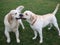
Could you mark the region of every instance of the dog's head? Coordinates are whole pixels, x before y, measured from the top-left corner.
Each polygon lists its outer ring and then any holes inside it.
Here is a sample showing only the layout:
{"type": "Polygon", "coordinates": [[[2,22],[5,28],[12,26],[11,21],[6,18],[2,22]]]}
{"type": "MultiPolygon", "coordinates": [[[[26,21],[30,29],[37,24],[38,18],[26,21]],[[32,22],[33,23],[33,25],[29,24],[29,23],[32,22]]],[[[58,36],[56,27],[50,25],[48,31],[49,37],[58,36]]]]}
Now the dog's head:
{"type": "Polygon", "coordinates": [[[19,16],[23,19],[29,19],[34,18],[33,15],[34,17],[34,13],[30,11],[25,11],[24,13],[19,16]]]}
{"type": "Polygon", "coordinates": [[[17,19],[15,20],[20,19],[20,18],[19,14],[20,15],[22,10],[24,7],[25,6],[20,6],[16,8],[17,9],[11,10],[8,14],[8,22],[9,22],[13,19],[17,19]]]}
{"type": "Polygon", "coordinates": [[[10,11],[9,13],[9,17],[13,18],[14,19],[19,19],[20,18],[19,14],[20,15],[22,10],[24,7],[25,6],[20,6],[15,9],[10,11]]]}

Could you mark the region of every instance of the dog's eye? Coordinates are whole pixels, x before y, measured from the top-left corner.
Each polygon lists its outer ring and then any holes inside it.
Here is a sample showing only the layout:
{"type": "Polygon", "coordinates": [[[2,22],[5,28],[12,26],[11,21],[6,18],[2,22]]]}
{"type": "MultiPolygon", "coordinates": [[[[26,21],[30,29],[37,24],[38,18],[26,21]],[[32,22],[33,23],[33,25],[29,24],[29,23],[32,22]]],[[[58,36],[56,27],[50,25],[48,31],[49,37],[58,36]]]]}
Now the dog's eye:
{"type": "Polygon", "coordinates": [[[27,12],[26,15],[28,15],[27,12]]]}
{"type": "Polygon", "coordinates": [[[16,12],[15,15],[17,14],[16,12]]]}

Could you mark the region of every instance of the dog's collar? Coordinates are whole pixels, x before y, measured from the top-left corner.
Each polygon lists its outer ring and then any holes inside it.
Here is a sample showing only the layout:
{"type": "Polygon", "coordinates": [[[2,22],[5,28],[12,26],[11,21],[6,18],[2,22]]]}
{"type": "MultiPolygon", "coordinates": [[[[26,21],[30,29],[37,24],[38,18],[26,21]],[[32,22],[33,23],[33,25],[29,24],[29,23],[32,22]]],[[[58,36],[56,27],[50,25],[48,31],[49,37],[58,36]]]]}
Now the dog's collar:
{"type": "Polygon", "coordinates": [[[35,21],[36,23],[37,17],[37,16],[36,16],[31,25],[34,25],[35,21]]]}

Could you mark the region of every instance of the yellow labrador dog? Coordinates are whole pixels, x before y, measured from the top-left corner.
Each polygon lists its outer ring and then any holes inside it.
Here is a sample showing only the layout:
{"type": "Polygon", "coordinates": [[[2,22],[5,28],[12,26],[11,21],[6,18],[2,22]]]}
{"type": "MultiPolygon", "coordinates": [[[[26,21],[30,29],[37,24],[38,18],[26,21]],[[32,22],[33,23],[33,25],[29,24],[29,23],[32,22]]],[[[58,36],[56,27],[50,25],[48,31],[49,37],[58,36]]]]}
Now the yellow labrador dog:
{"type": "Polygon", "coordinates": [[[53,13],[46,14],[44,15],[40,15],[34,14],[34,13],[30,11],[26,11],[22,14],[21,15],[20,17],[22,18],[26,18],[27,22],[29,22],[30,25],[34,32],[34,36],[35,35],[32,39],[36,39],[37,35],[37,31],[39,33],[40,41],[38,42],[42,43],[43,42],[42,29],[49,24],[50,24],[50,28],[48,29],[51,29],[52,25],[53,24],[57,29],[59,33],[59,37],[60,35],[60,30],[58,26],[57,20],[55,16],[56,13],[58,9],[59,5],[58,3],[56,7],[56,8],[53,13]]]}
{"type": "Polygon", "coordinates": [[[5,35],[7,38],[7,43],[10,43],[10,39],[9,32],[13,31],[14,32],[15,32],[17,43],[19,43],[20,42],[19,37],[19,33],[18,29],[19,23],[21,24],[23,29],[24,29],[24,26],[21,19],[19,20],[18,21],[19,17],[19,16],[21,12],[24,7],[25,6],[20,6],[16,8],[17,9],[12,10],[6,15],[4,19],[5,31],[5,35]]]}

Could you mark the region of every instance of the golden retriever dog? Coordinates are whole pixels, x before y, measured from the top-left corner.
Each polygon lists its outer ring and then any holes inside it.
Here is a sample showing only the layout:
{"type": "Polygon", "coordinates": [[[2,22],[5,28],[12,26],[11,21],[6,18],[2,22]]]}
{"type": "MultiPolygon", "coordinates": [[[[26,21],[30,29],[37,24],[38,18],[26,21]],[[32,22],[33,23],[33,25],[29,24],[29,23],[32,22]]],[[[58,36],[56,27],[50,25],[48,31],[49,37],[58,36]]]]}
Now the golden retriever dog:
{"type": "Polygon", "coordinates": [[[24,17],[26,20],[30,25],[34,32],[34,36],[35,35],[32,39],[36,39],[37,35],[38,32],[39,34],[40,39],[39,43],[43,43],[43,38],[42,29],[48,25],[50,25],[50,29],[49,27],[50,30],[53,24],[54,25],[58,31],[59,33],[59,37],[60,35],[60,30],[58,26],[57,20],[55,16],[55,15],[57,12],[59,5],[58,3],[56,7],[56,8],[53,13],[50,13],[42,15],[38,15],[30,11],[26,11],[22,14],[21,15],[23,16],[19,16],[23,19],[24,17]]]}
{"type": "Polygon", "coordinates": [[[11,31],[15,33],[16,36],[16,39],[18,44],[21,41],[19,40],[19,31],[18,31],[19,23],[21,24],[23,29],[24,29],[24,26],[21,19],[19,19],[19,16],[23,8],[24,8],[24,6],[18,6],[16,9],[12,10],[5,16],[5,18],[4,18],[4,25],[5,25],[5,35],[7,39],[7,43],[10,43],[11,40],[10,40],[10,35],[9,35],[9,32],[11,32],[11,31]],[[18,20],[19,19],[19,20],[18,20]]]}

